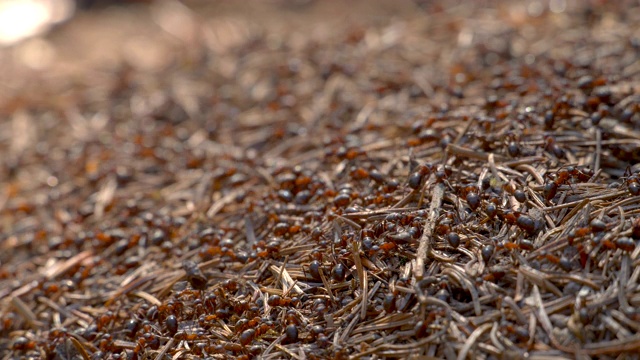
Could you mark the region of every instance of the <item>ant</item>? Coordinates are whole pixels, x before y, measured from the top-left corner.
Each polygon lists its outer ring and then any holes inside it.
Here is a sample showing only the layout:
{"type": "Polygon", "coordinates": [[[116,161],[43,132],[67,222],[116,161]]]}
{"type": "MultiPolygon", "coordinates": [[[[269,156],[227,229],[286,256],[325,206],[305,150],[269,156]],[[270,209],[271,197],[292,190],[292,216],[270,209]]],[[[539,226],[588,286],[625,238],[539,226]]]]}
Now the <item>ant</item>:
{"type": "Polygon", "coordinates": [[[238,334],[243,332],[248,329],[252,328],[256,328],[260,323],[261,319],[258,317],[251,318],[253,319],[242,318],[237,321],[235,327],[235,332],[238,334]]]}
{"type": "Polygon", "coordinates": [[[273,307],[278,306],[292,306],[294,302],[292,299],[287,297],[283,298],[277,294],[273,294],[275,295],[272,295],[268,298],[267,303],[268,305],[273,307]]]}
{"type": "Polygon", "coordinates": [[[571,181],[576,182],[585,182],[589,180],[593,175],[593,170],[585,168],[579,168],[572,166],[568,166],[568,167],[561,169],[556,172],[555,177],[552,181],[545,184],[543,190],[545,199],[549,201],[554,198],[560,185],[569,185],[571,181]]]}
{"type": "Polygon", "coordinates": [[[408,179],[408,184],[412,189],[417,190],[423,186],[424,182],[434,170],[433,165],[429,164],[421,164],[423,165],[418,165],[410,175],[408,179]]]}
{"type": "Polygon", "coordinates": [[[507,275],[507,273],[504,269],[496,267],[489,269],[488,273],[482,277],[483,280],[495,283],[499,281],[507,275]]]}
{"type": "Polygon", "coordinates": [[[612,250],[619,249],[625,252],[631,252],[635,249],[636,245],[634,240],[630,238],[626,237],[621,237],[612,241],[607,239],[603,240],[602,244],[603,244],[604,248],[612,250]]]}
{"type": "Polygon", "coordinates": [[[537,225],[535,220],[529,216],[518,211],[514,211],[509,209],[505,209],[503,210],[499,210],[497,214],[500,219],[506,223],[510,225],[517,225],[520,229],[525,231],[529,235],[536,233],[537,229],[537,225]]]}
{"type": "MultiPolygon", "coordinates": [[[[273,323],[263,321],[259,318],[255,318],[250,320],[245,324],[243,324],[242,329],[244,329],[238,336],[238,340],[241,346],[244,347],[250,344],[254,339],[263,335],[273,328],[273,323]]],[[[240,330],[241,328],[237,329],[240,330]]]]}
{"type": "Polygon", "coordinates": [[[630,194],[634,196],[636,196],[640,194],[640,176],[638,172],[632,172],[630,167],[627,167],[627,168],[624,175],[625,177],[625,183],[627,187],[630,194]]]}
{"type": "MultiPolygon", "coordinates": [[[[592,234],[598,234],[603,233],[612,227],[599,219],[593,219],[588,226],[578,228],[569,232],[567,239],[569,245],[573,245],[576,240],[592,234]]],[[[614,249],[619,249],[625,252],[630,252],[634,250],[636,246],[635,242],[632,238],[624,237],[620,237],[614,240],[604,239],[601,241],[604,248],[613,250],[614,249]]]]}
{"type": "Polygon", "coordinates": [[[385,242],[378,247],[385,252],[389,252],[396,249],[398,247],[396,243],[392,242],[385,242]]]}
{"type": "Polygon", "coordinates": [[[632,226],[632,233],[631,235],[633,239],[640,239],[640,218],[637,218],[633,221],[632,226]]]}
{"type": "Polygon", "coordinates": [[[522,326],[515,326],[509,324],[501,326],[501,330],[506,333],[512,335],[512,338],[517,339],[517,341],[525,343],[525,342],[529,340],[530,336],[528,331],[526,327],[522,326]]]}
{"type": "Polygon", "coordinates": [[[534,250],[534,245],[532,241],[530,240],[525,239],[521,239],[519,243],[513,242],[505,242],[501,245],[505,248],[509,250],[520,250],[529,251],[534,250]]]}
{"type": "Polygon", "coordinates": [[[545,142],[544,149],[558,158],[562,158],[565,156],[565,152],[557,143],[555,139],[551,136],[545,136],[545,142]]]}
{"type": "Polygon", "coordinates": [[[201,270],[195,262],[190,260],[185,260],[182,264],[183,270],[185,271],[187,279],[191,285],[195,290],[203,291],[206,287],[207,283],[207,279],[201,270]]]}
{"type": "Polygon", "coordinates": [[[481,198],[479,194],[480,193],[478,187],[472,184],[462,185],[462,186],[458,187],[457,191],[457,195],[462,198],[465,198],[471,210],[474,211],[480,206],[481,202],[481,198]]]}
{"type": "Polygon", "coordinates": [[[591,234],[601,233],[605,231],[609,228],[606,223],[605,223],[600,219],[595,218],[590,222],[588,226],[580,227],[574,230],[572,230],[568,233],[567,238],[569,245],[573,245],[574,240],[587,236],[591,234]]]}
{"type": "Polygon", "coordinates": [[[35,349],[37,345],[36,341],[29,339],[25,337],[19,337],[13,341],[12,346],[12,350],[17,351],[26,351],[33,350],[35,349]]]}

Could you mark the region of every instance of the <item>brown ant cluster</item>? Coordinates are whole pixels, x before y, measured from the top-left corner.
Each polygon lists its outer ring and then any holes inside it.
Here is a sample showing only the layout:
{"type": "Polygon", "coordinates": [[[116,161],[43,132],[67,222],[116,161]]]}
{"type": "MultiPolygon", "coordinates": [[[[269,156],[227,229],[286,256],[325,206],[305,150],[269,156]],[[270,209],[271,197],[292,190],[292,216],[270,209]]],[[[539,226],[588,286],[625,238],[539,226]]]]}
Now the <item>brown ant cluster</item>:
{"type": "MultiPolygon", "coordinates": [[[[0,358],[62,359],[303,359],[451,358],[624,358],[640,351],[640,293],[638,263],[640,252],[640,101],[638,97],[640,40],[633,25],[640,22],[639,5],[553,1],[450,4],[446,1],[398,1],[398,17],[366,15],[366,11],[389,11],[356,1],[349,7],[328,1],[306,7],[285,2],[254,4],[269,15],[253,22],[251,12],[227,19],[222,5],[181,5],[165,15],[186,10],[195,33],[183,37],[159,16],[152,16],[168,33],[147,43],[158,47],[158,58],[125,57],[108,69],[69,76],[65,65],[35,72],[16,62],[27,55],[0,50],[0,59],[9,59],[11,97],[1,105],[0,141],[0,358]],[[364,11],[360,26],[326,17],[334,5],[348,13],[364,11]],[[293,31],[287,16],[296,13],[309,31],[293,31]]],[[[170,1],[123,10],[162,12],[170,1]]],[[[54,47],[67,36],[41,39],[54,47]]]]}

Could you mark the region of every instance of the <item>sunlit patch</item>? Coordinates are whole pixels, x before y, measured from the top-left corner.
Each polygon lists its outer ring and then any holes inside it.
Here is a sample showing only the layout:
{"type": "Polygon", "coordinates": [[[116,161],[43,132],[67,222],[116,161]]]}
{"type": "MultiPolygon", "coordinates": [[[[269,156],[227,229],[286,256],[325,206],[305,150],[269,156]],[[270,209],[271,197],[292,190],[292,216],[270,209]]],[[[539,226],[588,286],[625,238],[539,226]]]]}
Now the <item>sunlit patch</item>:
{"type": "Polygon", "coordinates": [[[14,44],[24,39],[41,33],[47,30],[53,25],[69,18],[73,13],[75,9],[74,3],[70,0],[0,0],[0,46],[14,44]]]}

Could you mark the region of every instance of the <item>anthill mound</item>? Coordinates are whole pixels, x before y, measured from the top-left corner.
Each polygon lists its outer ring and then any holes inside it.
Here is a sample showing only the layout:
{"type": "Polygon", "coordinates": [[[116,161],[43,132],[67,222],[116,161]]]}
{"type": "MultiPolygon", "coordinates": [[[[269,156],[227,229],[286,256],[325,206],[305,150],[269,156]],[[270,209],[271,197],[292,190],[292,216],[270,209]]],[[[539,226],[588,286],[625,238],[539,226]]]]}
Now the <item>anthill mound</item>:
{"type": "Polygon", "coordinates": [[[85,12],[46,35],[1,50],[0,127],[0,352],[5,358],[94,359],[272,359],[487,358],[616,358],[630,356],[640,348],[639,192],[640,124],[640,9],[636,2],[550,1],[517,2],[349,2],[163,2],[96,9],[85,12]]]}

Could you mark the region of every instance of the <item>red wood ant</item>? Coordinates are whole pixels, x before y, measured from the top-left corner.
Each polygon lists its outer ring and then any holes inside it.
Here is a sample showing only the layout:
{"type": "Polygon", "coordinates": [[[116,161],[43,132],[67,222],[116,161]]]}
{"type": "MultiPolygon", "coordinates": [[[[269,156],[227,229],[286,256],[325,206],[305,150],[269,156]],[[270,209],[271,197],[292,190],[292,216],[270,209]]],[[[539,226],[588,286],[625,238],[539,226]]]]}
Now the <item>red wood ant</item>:
{"type": "Polygon", "coordinates": [[[626,185],[630,194],[634,196],[640,195],[640,176],[637,171],[632,173],[630,168],[628,167],[625,172],[625,178],[626,176],[625,183],[626,185]]]}
{"type": "Polygon", "coordinates": [[[537,225],[535,220],[531,217],[527,215],[520,212],[507,209],[498,211],[498,216],[501,220],[510,225],[516,225],[530,235],[534,234],[537,230],[537,225]]]}
{"type": "MultiPolygon", "coordinates": [[[[588,226],[578,228],[569,232],[567,238],[569,245],[573,245],[575,240],[593,234],[603,233],[612,227],[599,219],[593,219],[588,226]]],[[[604,248],[613,250],[615,249],[619,249],[626,252],[630,252],[634,250],[636,246],[635,242],[633,239],[626,237],[621,237],[613,240],[607,239],[602,239],[602,244],[604,248]]]]}
{"type": "Polygon", "coordinates": [[[408,177],[408,184],[412,189],[417,190],[422,187],[422,186],[433,170],[433,166],[429,164],[424,165],[419,165],[412,174],[408,177]]]}
{"type": "Polygon", "coordinates": [[[471,210],[475,211],[479,207],[481,203],[481,199],[479,195],[479,189],[474,185],[468,185],[458,190],[458,196],[464,196],[471,210]]]}
{"type": "Polygon", "coordinates": [[[579,168],[572,166],[568,166],[568,167],[561,169],[556,172],[555,177],[552,181],[544,185],[543,191],[545,199],[549,201],[554,198],[560,185],[570,184],[572,182],[585,182],[589,180],[593,175],[593,171],[589,169],[585,168],[579,168]]]}
{"type": "Polygon", "coordinates": [[[565,152],[556,142],[554,138],[550,136],[546,136],[545,139],[545,150],[552,154],[558,158],[563,158],[565,154],[565,152]]]}
{"type": "Polygon", "coordinates": [[[289,298],[284,298],[276,294],[274,294],[269,297],[267,301],[268,305],[273,307],[278,306],[290,306],[293,304],[293,300],[289,298]]]}

